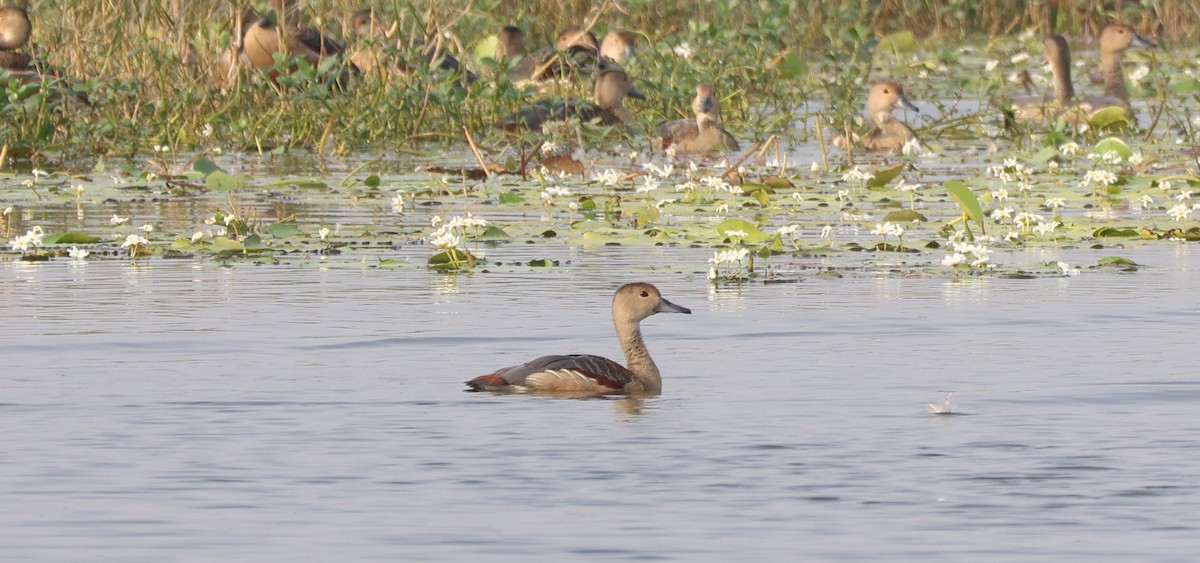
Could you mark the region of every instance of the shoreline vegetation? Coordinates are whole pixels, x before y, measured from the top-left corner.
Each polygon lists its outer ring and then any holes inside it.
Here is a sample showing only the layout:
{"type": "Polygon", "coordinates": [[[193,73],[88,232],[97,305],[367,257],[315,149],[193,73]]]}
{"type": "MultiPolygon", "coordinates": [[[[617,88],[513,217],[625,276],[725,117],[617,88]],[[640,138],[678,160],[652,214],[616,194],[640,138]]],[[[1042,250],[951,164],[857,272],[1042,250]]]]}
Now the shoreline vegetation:
{"type": "MultiPolygon", "coordinates": [[[[538,95],[506,77],[504,64],[482,56],[506,24],[524,28],[533,52],[550,42],[558,30],[598,17],[594,30],[629,29],[638,34],[638,57],[629,71],[638,89],[652,94],[636,107],[634,135],[653,130],[657,123],[689,116],[690,95],[695,83],[720,83],[724,123],[738,138],[762,139],[779,134],[808,143],[828,134],[806,117],[839,124],[861,113],[861,96],[869,79],[912,70],[914,64],[957,62],[956,48],[963,44],[986,45],[1018,41],[1017,34],[1037,29],[1030,42],[1037,45],[1053,20],[1057,31],[1086,44],[1122,9],[1120,19],[1168,44],[1196,39],[1200,9],[1191,3],[1166,1],[1149,8],[1081,2],[1017,3],[996,0],[967,3],[874,1],[815,3],[796,11],[781,3],[614,1],[519,2],[457,0],[444,2],[314,0],[302,3],[304,21],[356,49],[346,22],[354,10],[369,8],[394,25],[401,46],[388,54],[406,60],[418,59],[424,43],[433,40],[481,77],[471,84],[428,65],[414,65],[403,75],[359,74],[343,89],[325,79],[325,70],[306,65],[272,83],[260,71],[244,70],[233,87],[213,86],[211,72],[247,7],[266,14],[266,2],[165,0],[68,3],[25,1],[34,25],[32,53],[37,60],[61,70],[62,79],[49,79],[42,87],[5,84],[0,131],[11,158],[52,152],[59,159],[96,155],[135,156],[165,145],[173,152],[203,151],[213,147],[249,153],[303,147],[325,154],[345,154],[368,147],[464,142],[464,128],[486,147],[502,147],[507,139],[491,125],[538,95]],[[76,103],[57,93],[85,93],[91,104],[76,103]]],[[[958,92],[981,103],[1013,93],[1013,86],[998,75],[977,77],[958,92]]]]}

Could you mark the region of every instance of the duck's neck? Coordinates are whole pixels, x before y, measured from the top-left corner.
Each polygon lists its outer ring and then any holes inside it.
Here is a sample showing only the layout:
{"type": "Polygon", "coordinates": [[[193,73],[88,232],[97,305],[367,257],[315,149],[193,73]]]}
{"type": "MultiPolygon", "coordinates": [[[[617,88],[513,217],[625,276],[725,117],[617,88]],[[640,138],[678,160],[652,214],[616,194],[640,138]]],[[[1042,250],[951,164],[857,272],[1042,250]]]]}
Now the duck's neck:
{"type": "Polygon", "coordinates": [[[1068,105],[1075,96],[1072,83],[1069,62],[1060,62],[1052,66],[1054,82],[1054,89],[1055,101],[1061,105],[1068,105]]]}
{"type": "Polygon", "coordinates": [[[1101,63],[1104,79],[1105,91],[1106,95],[1118,98],[1127,104],[1129,101],[1129,95],[1126,89],[1125,83],[1125,79],[1122,67],[1122,54],[1119,50],[1115,52],[1101,52],[1101,63]]]}
{"type": "Polygon", "coordinates": [[[872,114],[872,117],[876,125],[880,128],[885,128],[890,124],[900,122],[889,110],[887,111],[878,111],[872,114]]]}
{"type": "Polygon", "coordinates": [[[626,366],[635,375],[635,381],[631,386],[633,391],[648,393],[656,393],[661,392],[661,376],[658,368],[651,358],[643,340],[638,322],[627,320],[615,320],[614,322],[619,342],[626,359],[626,366]]]}

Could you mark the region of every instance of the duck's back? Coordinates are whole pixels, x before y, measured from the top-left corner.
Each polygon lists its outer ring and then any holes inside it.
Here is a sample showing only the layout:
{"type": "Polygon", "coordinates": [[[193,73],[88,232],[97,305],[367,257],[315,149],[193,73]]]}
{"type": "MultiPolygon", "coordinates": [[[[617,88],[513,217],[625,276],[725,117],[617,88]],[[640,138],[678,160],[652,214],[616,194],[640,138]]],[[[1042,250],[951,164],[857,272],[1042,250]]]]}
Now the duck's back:
{"type": "Polygon", "coordinates": [[[491,374],[480,376],[466,382],[471,390],[490,391],[527,391],[609,393],[622,391],[626,385],[634,380],[634,374],[620,364],[603,357],[592,355],[552,355],[542,357],[524,364],[503,368],[491,374]]]}

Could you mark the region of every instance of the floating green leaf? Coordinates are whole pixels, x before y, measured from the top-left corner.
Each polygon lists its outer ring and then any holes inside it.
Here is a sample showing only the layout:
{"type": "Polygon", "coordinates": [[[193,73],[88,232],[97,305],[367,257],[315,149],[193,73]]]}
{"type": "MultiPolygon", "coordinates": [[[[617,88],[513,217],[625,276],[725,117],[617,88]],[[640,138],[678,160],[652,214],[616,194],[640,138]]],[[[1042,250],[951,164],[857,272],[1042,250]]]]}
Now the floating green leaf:
{"type": "Polygon", "coordinates": [[[867,181],[866,186],[870,188],[877,188],[885,186],[894,179],[899,176],[903,169],[904,164],[900,164],[889,168],[878,170],[873,172],[874,176],[871,180],[867,181]]]}
{"type": "Polygon", "coordinates": [[[202,174],[202,177],[207,177],[216,172],[224,172],[224,170],[222,169],[211,160],[207,158],[199,158],[193,165],[193,170],[202,174]]]}
{"type": "Polygon", "coordinates": [[[518,204],[523,202],[523,198],[515,191],[500,193],[499,200],[500,203],[509,204],[518,204]]]}
{"type": "Polygon", "coordinates": [[[478,236],[479,239],[484,240],[496,240],[509,239],[512,237],[501,228],[496,226],[489,226],[485,231],[478,236]]]}
{"type": "Polygon", "coordinates": [[[911,209],[906,209],[904,210],[892,211],[885,216],[883,220],[885,222],[899,223],[914,222],[912,221],[925,222],[929,220],[922,214],[911,209]]]}
{"type": "Polygon", "coordinates": [[[1115,137],[1109,137],[1100,141],[1095,147],[1095,153],[1102,155],[1110,151],[1114,151],[1121,157],[1123,161],[1128,162],[1128,159],[1132,156],[1133,152],[1127,144],[1122,139],[1115,137]]]}
{"type": "Polygon", "coordinates": [[[370,174],[363,182],[365,185],[372,188],[376,188],[380,186],[381,182],[380,177],[376,174],[370,174]]]}
{"type": "Polygon", "coordinates": [[[1135,262],[1127,258],[1116,256],[1110,256],[1097,260],[1096,265],[1101,266],[1117,265],[1124,266],[1139,266],[1135,262]]]}
{"type": "Polygon", "coordinates": [[[761,206],[765,208],[769,206],[770,201],[770,197],[766,191],[762,190],[756,190],[750,194],[761,206]]]}
{"type": "Polygon", "coordinates": [[[753,224],[741,219],[734,218],[723,221],[716,226],[717,232],[722,239],[729,237],[725,233],[728,231],[742,231],[746,233],[746,237],[742,241],[749,243],[756,243],[768,241],[771,237],[753,224]]]}
{"type": "Polygon", "coordinates": [[[291,223],[281,222],[276,222],[269,226],[266,233],[273,237],[278,238],[285,238],[301,234],[302,232],[297,226],[291,223]]]}
{"type": "Polygon", "coordinates": [[[534,259],[536,260],[531,260],[526,264],[531,267],[553,267],[554,265],[553,261],[549,259],[534,259]]]}
{"type": "Polygon", "coordinates": [[[235,190],[241,187],[241,183],[232,176],[223,171],[216,170],[207,175],[205,184],[209,190],[218,191],[230,191],[235,190]]]}
{"type": "Polygon", "coordinates": [[[101,239],[94,236],[76,232],[66,232],[68,233],[50,234],[45,236],[42,240],[42,245],[75,244],[89,244],[101,242],[101,239]]]}
{"type": "Polygon", "coordinates": [[[1114,129],[1123,129],[1131,127],[1132,123],[1129,115],[1125,108],[1117,106],[1103,108],[1091,115],[1088,119],[1089,126],[1097,130],[1114,129]]]}

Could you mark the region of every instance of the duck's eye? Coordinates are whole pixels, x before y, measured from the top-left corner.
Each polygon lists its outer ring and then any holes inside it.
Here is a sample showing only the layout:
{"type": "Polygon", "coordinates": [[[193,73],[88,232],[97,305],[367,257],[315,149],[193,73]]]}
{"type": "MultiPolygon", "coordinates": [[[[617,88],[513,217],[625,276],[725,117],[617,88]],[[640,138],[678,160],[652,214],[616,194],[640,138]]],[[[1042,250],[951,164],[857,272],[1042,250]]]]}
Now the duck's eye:
{"type": "Polygon", "coordinates": [[[885,94],[889,94],[891,93],[890,90],[885,88],[883,91],[885,94]]]}
{"type": "Polygon", "coordinates": [[[643,289],[640,293],[640,296],[644,298],[649,296],[649,295],[648,291],[644,290],[643,289]]]}

